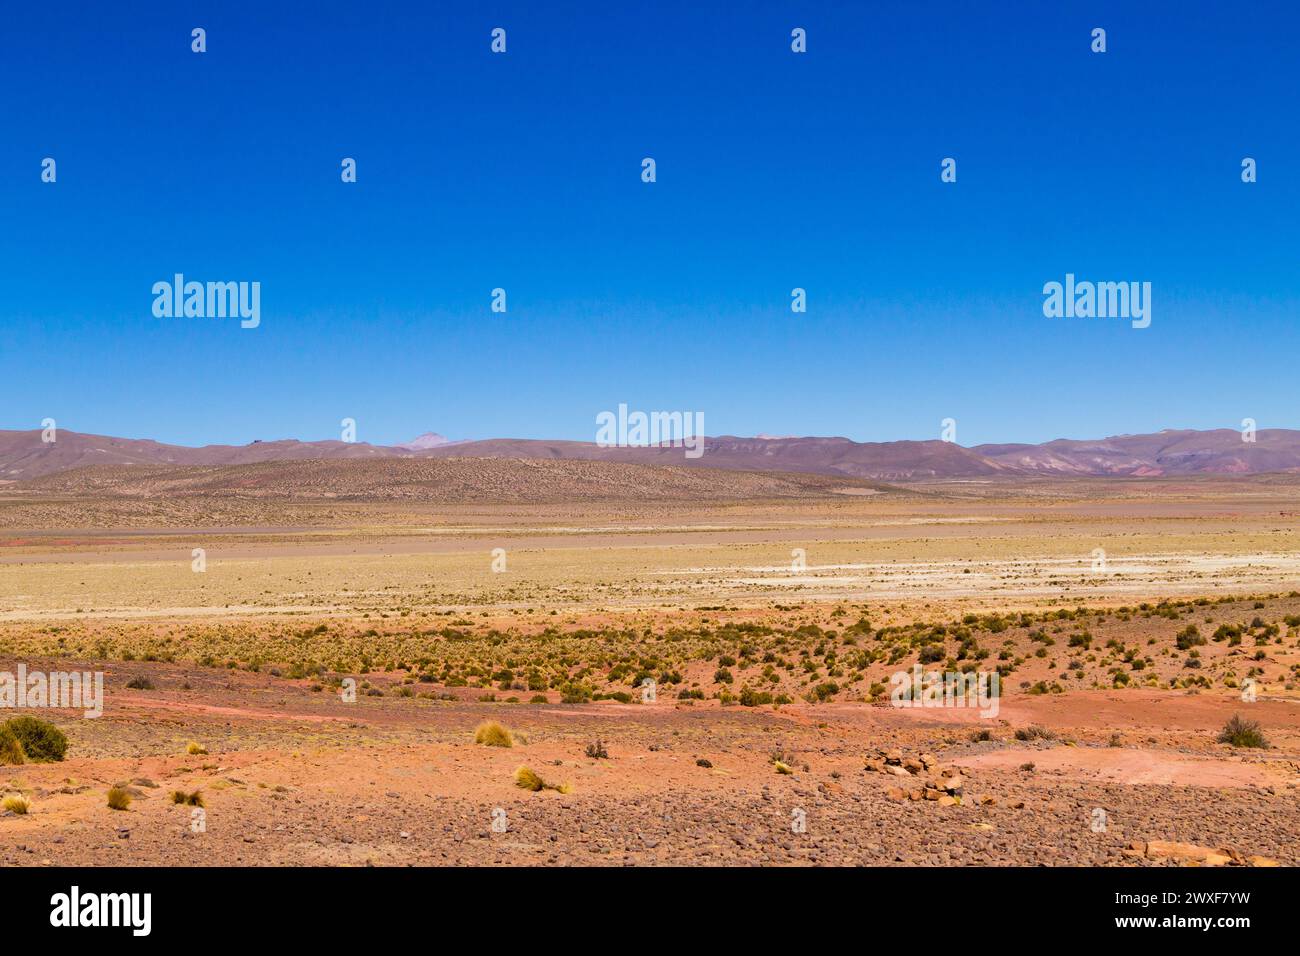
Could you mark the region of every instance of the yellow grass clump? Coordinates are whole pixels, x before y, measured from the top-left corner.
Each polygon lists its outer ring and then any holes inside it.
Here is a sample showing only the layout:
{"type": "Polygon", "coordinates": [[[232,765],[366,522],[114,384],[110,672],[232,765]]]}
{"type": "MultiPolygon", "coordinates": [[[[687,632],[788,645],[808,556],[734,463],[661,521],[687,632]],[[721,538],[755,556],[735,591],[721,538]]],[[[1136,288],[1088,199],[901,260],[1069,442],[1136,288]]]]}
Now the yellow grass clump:
{"type": "Polygon", "coordinates": [[[207,755],[208,751],[205,746],[195,741],[190,741],[187,746],[186,751],[188,755],[207,755]]]}
{"type": "Polygon", "coordinates": [[[545,783],[538,774],[526,766],[520,766],[515,772],[514,778],[516,786],[529,791],[540,791],[545,788],[545,783]]]}
{"type": "Polygon", "coordinates": [[[482,745],[508,748],[512,747],[514,742],[511,732],[501,724],[494,721],[485,721],[476,728],[475,735],[475,743],[482,745]]]}
{"type": "Polygon", "coordinates": [[[118,786],[114,786],[108,792],[107,799],[108,805],[111,809],[124,811],[128,809],[132,800],[130,793],[125,788],[118,786]]]}
{"type": "Polygon", "coordinates": [[[563,794],[568,794],[574,792],[571,783],[567,782],[556,784],[547,783],[534,771],[529,767],[521,765],[515,772],[514,779],[516,786],[529,791],[536,792],[546,789],[553,790],[563,794]]]}
{"type": "Polygon", "coordinates": [[[188,805],[198,807],[205,807],[204,799],[200,791],[195,791],[188,794],[181,790],[175,790],[170,794],[173,804],[182,805],[188,805]]]}
{"type": "Polygon", "coordinates": [[[30,805],[29,801],[24,797],[20,795],[10,795],[5,797],[0,805],[4,810],[12,812],[19,815],[27,815],[30,805]]]}
{"type": "Polygon", "coordinates": [[[21,742],[14,734],[4,727],[0,725],[0,765],[20,765],[25,763],[26,758],[21,742]]]}

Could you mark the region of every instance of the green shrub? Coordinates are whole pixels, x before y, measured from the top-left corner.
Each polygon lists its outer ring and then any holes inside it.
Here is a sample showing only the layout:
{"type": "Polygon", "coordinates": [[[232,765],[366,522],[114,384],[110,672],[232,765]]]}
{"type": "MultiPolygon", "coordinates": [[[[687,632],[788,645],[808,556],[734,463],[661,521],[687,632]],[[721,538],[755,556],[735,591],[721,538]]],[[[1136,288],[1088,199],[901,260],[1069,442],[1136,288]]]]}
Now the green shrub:
{"type": "Polygon", "coordinates": [[[17,740],[21,747],[26,760],[37,763],[63,761],[68,745],[67,738],[59,728],[50,722],[27,716],[22,716],[9,719],[2,727],[17,740]]]}
{"type": "Polygon", "coordinates": [[[1043,727],[1037,725],[1033,725],[1028,727],[1017,729],[1014,735],[1017,740],[1022,741],[1031,741],[1039,739],[1050,740],[1056,737],[1055,732],[1043,727]]]}
{"type": "Polygon", "coordinates": [[[809,697],[810,701],[815,702],[824,702],[830,700],[839,692],[840,688],[835,681],[821,683],[812,688],[809,697]]]}
{"type": "Polygon", "coordinates": [[[931,644],[922,648],[918,656],[919,662],[923,664],[934,663],[945,659],[945,651],[943,645],[939,644],[931,644]]]}
{"type": "Polygon", "coordinates": [[[1263,734],[1259,722],[1243,720],[1239,715],[1234,715],[1225,725],[1217,739],[1221,743],[1225,743],[1235,747],[1263,749],[1269,747],[1263,734]]]}

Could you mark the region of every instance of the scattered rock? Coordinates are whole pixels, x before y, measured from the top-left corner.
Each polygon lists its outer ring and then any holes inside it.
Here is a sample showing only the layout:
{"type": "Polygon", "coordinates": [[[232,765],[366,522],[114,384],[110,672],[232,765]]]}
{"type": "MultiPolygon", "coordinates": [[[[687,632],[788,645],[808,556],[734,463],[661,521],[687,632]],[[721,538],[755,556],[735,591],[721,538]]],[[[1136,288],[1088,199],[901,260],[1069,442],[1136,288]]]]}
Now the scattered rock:
{"type": "Polygon", "coordinates": [[[1156,861],[1170,860],[1186,866],[1199,866],[1214,867],[1230,865],[1271,867],[1279,865],[1277,861],[1263,856],[1246,856],[1232,848],[1211,848],[1183,842],[1154,840],[1156,841],[1133,841],[1121,852],[1124,857],[1134,859],[1143,858],[1156,861]]]}

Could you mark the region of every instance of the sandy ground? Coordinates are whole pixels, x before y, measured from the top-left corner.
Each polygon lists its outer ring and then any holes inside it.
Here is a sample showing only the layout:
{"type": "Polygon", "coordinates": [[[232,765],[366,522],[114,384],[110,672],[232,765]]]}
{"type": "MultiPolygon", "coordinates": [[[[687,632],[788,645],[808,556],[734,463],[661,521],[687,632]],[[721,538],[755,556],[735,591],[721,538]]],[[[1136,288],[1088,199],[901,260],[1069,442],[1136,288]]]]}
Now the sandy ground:
{"type": "Polygon", "coordinates": [[[44,710],[71,741],[64,762],[0,767],[0,791],[29,798],[28,814],[0,813],[0,862],[7,864],[890,864],[1152,865],[1122,853],[1131,841],[1177,840],[1300,864],[1300,633],[1286,620],[1300,616],[1300,510],[1288,489],[1173,486],[1157,494],[1051,486],[1014,495],[977,488],[961,499],[924,489],[835,501],[693,506],[330,507],[327,520],[303,505],[284,523],[197,527],[102,527],[6,521],[0,541],[0,667],[103,670],[107,689],[103,717],[44,710]],[[913,663],[933,626],[950,661],[965,638],[1011,670],[994,718],[969,709],[895,708],[870,690],[913,663]],[[892,749],[964,777],[959,804],[909,798],[938,774],[868,768],[892,749]],[[1271,747],[1241,750],[1215,741],[1221,726],[1238,713],[1260,722],[1271,747]],[[636,702],[635,670],[678,673],[653,703],[636,702]],[[490,718],[516,732],[511,749],[474,745],[474,727],[490,718]],[[512,781],[520,764],[569,791],[525,792],[512,781]],[[565,699],[568,679],[633,701],[565,699]],[[783,694],[787,702],[740,706],[741,686],[783,694]],[[120,783],[134,795],[128,811],[109,810],[105,792],[120,783]],[[202,793],[202,827],[170,792],[202,793]],[[351,674],[362,693],[346,703],[335,681],[351,674]],[[1205,641],[1177,647],[1175,634],[1194,625],[1205,641]],[[1261,692],[1247,704],[1237,686],[1249,675],[1261,692]],[[507,570],[493,572],[494,548],[504,548],[507,570]],[[205,549],[206,570],[194,571],[192,548],[205,549]],[[1233,641],[1210,637],[1224,626],[1239,629],[1233,641]],[[305,658],[321,674],[294,674],[305,658]],[[585,754],[599,739],[609,758],[585,754]]]}

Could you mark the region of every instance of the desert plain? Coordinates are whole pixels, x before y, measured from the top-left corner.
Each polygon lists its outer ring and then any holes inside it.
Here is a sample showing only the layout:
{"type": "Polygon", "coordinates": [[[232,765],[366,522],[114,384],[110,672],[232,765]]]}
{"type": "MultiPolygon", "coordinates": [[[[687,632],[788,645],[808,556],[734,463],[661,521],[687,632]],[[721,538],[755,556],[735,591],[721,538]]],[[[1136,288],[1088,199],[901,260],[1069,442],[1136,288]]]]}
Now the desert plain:
{"type": "Polygon", "coordinates": [[[1300,861],[1300,476],[879,481],[597,462],[448,458],[434,461],[296,461],[234,466],[88,468],[0,485],[0,670],[103,672],[103,716],[63,708],[22,711],[55,723],[69,742],[63,761],[0,765],[0,794],[26,806],[0,813],[0,863],[7,865],[1273,865],[1300,861]],[[890,677],[914,669],[999,675],[997,707],[896,706],[890,677]],[[1234,718],[1261,738],[1220,739],[1234,718]],[[110,788],[130,796],[125,810],[108,806],[110,788]]]}

